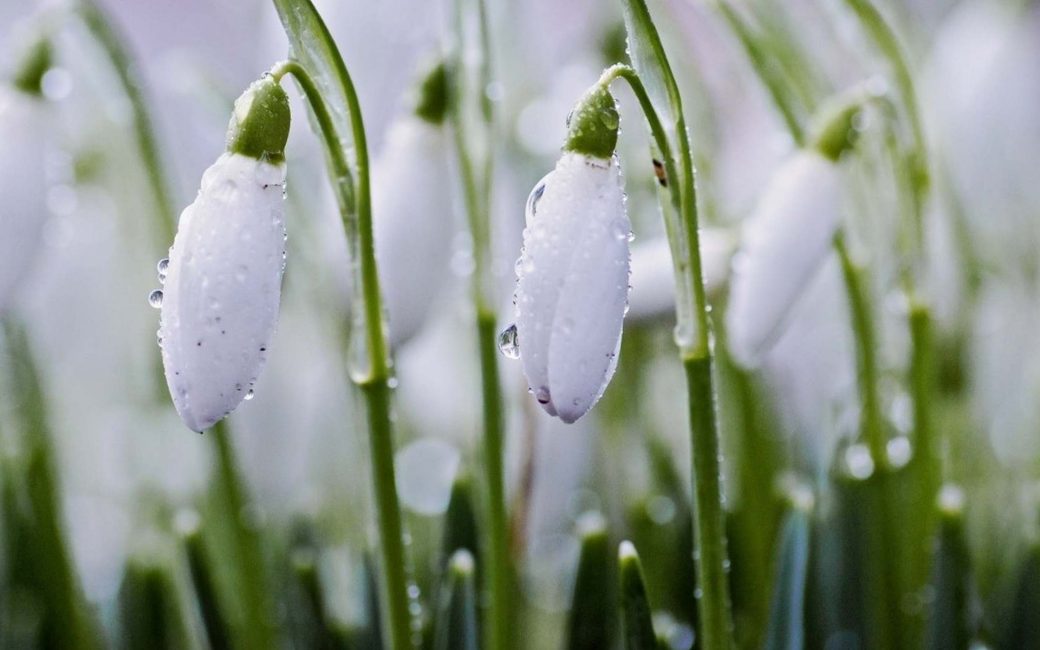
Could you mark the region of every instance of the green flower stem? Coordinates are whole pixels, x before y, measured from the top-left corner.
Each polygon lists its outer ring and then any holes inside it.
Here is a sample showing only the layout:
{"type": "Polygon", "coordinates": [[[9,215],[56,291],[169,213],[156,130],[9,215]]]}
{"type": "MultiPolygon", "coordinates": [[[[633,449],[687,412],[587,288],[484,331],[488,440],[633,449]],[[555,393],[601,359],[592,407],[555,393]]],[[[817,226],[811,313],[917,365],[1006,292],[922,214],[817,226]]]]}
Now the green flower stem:
{"type": "Polygon", "coordinates": [[[356,152],[356,194],[351,191],[351,171],[327,106],[313,78],[299,62],[290,60],[275,65],[271,73],[277,81],[289,73],[298,81],[315,115],[322,136],[345,231],[357,254],[363,305],[363,320],[368,366],[364,375],[351,373],[365,398],[372,460],[372,474],[379,528],[388,623],[393,649],[401,650],[413,647],[412,619],[409,612],[407,567],[400,507],[396,486],[387,346],[382,320],[382,306],[374,250],[371,212],[368,157],[365,134],[356,92],[345,66],[339,66],[338,74],[345,93],[356,152]]]}
{"type": "MultiPolygon", "coordinates": [[[[693,305],[694,335],[692,342],[679,338],[680,352],[687,379],[692,461],[694,530],[697,554],[699,632],[702,647],[709,650],[726,649],[732,647],[732,625],[727,567],[725,523],[722,501],[719,430],[713,357],[699,243],[698,219],[692,158],[684,120],[677,119],[678,157],[682,175],[678,177],[667,134],[637,71],[627,65],[615,65],[605,71],[598,83],[605,86],[619,78],[624,79],[632,89],[648,122],[654,141],[662,156],[672,205],[680,215],[679,223],[670,226],[666,217],[666,230],[672,246],[677,284],[689,293],[677,298],[693,305]]],[[[676,313],[681,327],[684,314],[676,313]]]]}
{"type": "Polygon", "coordinates": [[[390,418],[391,390],[386,380],[370,380],[359,385],[366,399],[372,461],[372,469],[379,527],[382,558],[382,570],[385,583],[385,598],[391,645],[394,650],[403,650],[414,647],[411,615],[409,611],[407,564],[403,540],[404,536],[400,507],[396,489],[392,424],[390,418]]]}
{"type": "Polygon", "coordinates": [[[785,88],[785,82],[774,66],[770,65],[769,58],[770,54],[761,47],[737,11],[728,0],[719,0],[717,6],[736,37],[740,42],[757,74],[764,85],[797,146],[803,146],[805,139],[805,134],[790,97],[785,88]]]}
{"type": "Polygon", "coordinates": [[[876,468],[887,469],[886,438],[878,389],[878,376],[875,333],[870,300],[864,272],[851,257],[843,236],[840,232],[834,239],[834,248],[839,257],[848,297],[857,358],[858,375],[861,398],[861,431],[866,441],[876,468]]]}
{"type": "Polygon", "coordinates": [[[502,389],[499,383],[496,315],[492,296],[490,211],[493,156],[490,145],[494,128],[494,106],[486,90],[491,81],[490,44],[487,10],[483,0],[473,0],[478,18],[476,45],[481,54],[476,72],[479,122],[485,142],[479,157],[468,135],[472,130],[472,121],[466,119],[461,90],[466,69],[459,50],[464,46],[463,2],[455,2],[455,27],[458,37],[452,70],[451,117],[466,217],[473,244],[474,269],[472,290],[475,309],[481,377],[484,467],[486,490],[486,508],[487,546],[481,559],[486,563],[480,572],[488,598],[485,641],[490,650],[503,650],[511,646],[510,613],[513,609],[510,585],[509,530],[504,481],[504,418],[502,389]]]}
{"type": "Polygon", "coordinates": [[[941,480],[941,459],[938,441],[933,435],[933,426],[931,400],[935,383],[933,359],[933,330],[931,314],[927,306],[913,301],[910,306],[911,360],[909,372],[911,391],[913,398],[913,420],[915,436],[914,445],[914,459],[921,464],[921,477],[925,500],[933,500],[938,492],[941,480]]]}
{"type": "Polygon", "coordinates": [[[107,56],[132,110],[134,134],[155,203],[155,208],[159,217],[157,225],[160,241],[166,246],[173,242],[178,216],[173,208],[172,194],[167,183],[167,177],[159,151],[159,145],[140,83],[132,64],[132,59],[124,43],[125,39],[120,35],[108,17],[93,0],[79,0],[78,11],[89,32],[107,56]]]}
{"type": "MultiPolygon", "coordinates": [[[[871,0],[844,0],[890,66],[904,107],[912,138],[910,149],[898,162],[909,185],[911,203],[910,216],[914,230],[914,258],[920,264],[924,259],[923,212],[930,186],[930,172],[927,143],[911,69],[894,31],[871,0]]],[[[910,380],[914,405],[914,419],[915,445],[922,454],[922,486],[928,499],[934,498],[938,487],[941,463],[931,427],[931,406],[934,386],[930,369],[930,358],[932,353],[931,320],[928,306],[917,296],[912,279],[906,284],[910,304],[910,321],[912,356],[910,380]]]]}
{"type": "Polygon", "coordinates": [[[234,547],[235,569],[238,579],[241,603],[244,610],[244,630],[250,647],[263,648],[276,648],[271,604],[268,600],[269,586],[261,538],[254,522],[249,519],[249,500],[244,481],[239,471],[231,441],[228,423],[226,419],[217,423],[210,432],[217,450],[217,465],[218,495],[223,499],[229,521],[234,547]]]}
{"type": "Polygon", "coordinates": [[[487,534],[486,571],[490,594],[488,632],[489,647],[502,650],[510,646],[509,614],[511,610],[509,549],[504,472],[503,410],[501,389],[499,385],[497,333],[495,315],[482,309],[478,314],[478,337],[483,399],[484,459],[487,494],[487,534]]]}
{"type": "Polygon", "coordinates": [[[870,548],[874,549],[869,561],[873,564],[870,605],[875,609],[873,618],[876,635],[872,642],[879,648],[901,648],[903,628],[899,549],[895,547],[899,536],[893,528],[894,521],[892,501],[896,496],[893,492],[893,477],[887,456],[887,438],[878,390],[877,345],[872,317],[871,303],[864,270],[853,261],[843,237],[840,232],[835,238],[834,246],[840,260],[848,297],[857,357],[858,375],[861,397],[861,432],[869,449],[875,468],[870,479],[872,483],[868,498],[870,505],[868,527],[870,531],[870,548]]]}

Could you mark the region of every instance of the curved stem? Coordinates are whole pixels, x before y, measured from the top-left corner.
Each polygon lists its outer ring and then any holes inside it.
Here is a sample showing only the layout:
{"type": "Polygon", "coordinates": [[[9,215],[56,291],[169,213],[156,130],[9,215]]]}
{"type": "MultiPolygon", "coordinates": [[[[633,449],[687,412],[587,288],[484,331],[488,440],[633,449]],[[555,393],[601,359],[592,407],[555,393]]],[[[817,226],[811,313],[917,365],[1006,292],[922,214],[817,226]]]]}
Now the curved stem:
{"type": "Polygon", "coordinates": [[[358,260],[363,304],[364,335],[369,363],[365,373],[351,373],[365,398],[371,451],[374,494],[377,508],[388,620],[393,649],[404,650],[413,647],[412,619],[409,610],[407,565],[400,508],[396,487],[387,344],[382,323],[382,308],[374,250],[370,197],[367,146],[356,92],[345,67],[341,66],[339,72],[347,101],[356,153],[356,193],[352,192],[351,171],[327,106],[313,78],[298,61],[290,60],[275,65],[270,72],[277,81],[289,73],[298,81],[315,115],[322,136],[345,231],[358,260]]]}
{"type": "Polygon", "coordinates": [[[720,11],[736,37],[740,42],[757,74],[768,92],[797,146],[804,145],[805,135],[792,102],[785,88],[785,82],[770,65],[767,53],[763,51],[748,27],[735,9],[728,0],[720,0],[717,4],[720,11]]]}
{"type": "Polygon", "coordinates": [[[146,102],[123,39],[106,16],[93,0],[80,0],[78,9],[84,23],[90,33],[109,59],[132,110],[134,133],[159,217],[159,232],[165,245],[172,245],[178,217],[173,209],[172,194],[166,182],[167,177],[162,162],[155,130],[150,120],[146,102]]]}
{"type": "Polygon", "coordinates": [[[722,495],[719,431],[713,356],[707,301],[700,255],[697,200],[692,156],[684,120],[680,114],[677,118],[678,158],[673,157],[668,135],[636,70],[626,65],[615,65],[605,70],[598,83],[606,86],[617,78],[624,79],[634,92],[647,120],[655,143],[663,157],[671,207],[679,216],[672,224],[666,211],[666,229],[672,251],[677,290],[677,328],[683,328],[685,319],[693,320],[685,325],[696,328],[694,332],[679,333],[676,337],[687,380],[692,467],[694,530],[696,545],[697,586],[701,647],[711,650],[731,648],[732,642],[732,620],[728,578],[725,524],[722,495]],[[676,174],[676,162],[681,166],[681,177],[676,174]],[[692,314],[684,313],[684,307],[692,306],[692,314]]]}
{"type": "Polygon", "coordinates": [[[921,194],[928,186],[927,145],[911,71],[894,31],[870,0],[845,0],[890,65],[906,110],[915,149],[915,186],[921,194]]]}

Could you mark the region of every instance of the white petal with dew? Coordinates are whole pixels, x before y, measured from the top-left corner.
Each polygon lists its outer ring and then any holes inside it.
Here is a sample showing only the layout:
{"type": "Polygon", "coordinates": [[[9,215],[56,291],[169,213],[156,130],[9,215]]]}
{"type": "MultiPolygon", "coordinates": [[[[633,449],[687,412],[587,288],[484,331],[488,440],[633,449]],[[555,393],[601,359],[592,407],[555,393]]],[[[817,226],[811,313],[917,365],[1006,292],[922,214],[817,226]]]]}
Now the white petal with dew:
{"type": "Polygon", "coordinates": [[[578,419],[600,398],[615,369],[628,292],[630,223],[626,213],[618,162],[590,158],[568,152],[561,157],[554,171],[535,187],[528,209],[528,225],[524,234],[524,248],[517,266],[518,281],[516,293],[517,329],[524,372],[531,389],[543,409],[569,423],[578,419]]]}
{"type": "Polygon", "coordinates": [[[0,273],[0,313],[2,313],[31,265],[39,248],[42,229],[47,217],[44,148],[46,125],[46,105],[14,90],[0,89],[0,186],[0,273]]]}
{"type": "Polygon", "coordinates": [[[734,259],[730,301],[726,319],[730,348],[735,360],[747,367],[754,367],[763,352],[775,342],[791,309],[827,255],[840,222],[840,180],[837,166],[814,151],[800,151],[784,164],[767,188],[754,213],[746,223],[741,250],[734,259]]]}
{"type": "Polygon", "coordinates": [[[234,154],[225,154],[205,172],[197,199],[181,215],[165,281],[160,331],[167,382],[179,414],[189,428],[201,432],[231,412],[246,397],[264,365],[267,350],[275,328],[279,306],[285,243],[283,192],[285,167],[234,154]]]}
{"type": "Polygon", "coordinates": [[[454,229],[450,191],[451,181],[447,165],[444,129],[413,116],[397,121],[391,129],[385,146],[373,169],[373,194],[372,201],[376,252],[383,296],[388,317],[391,344],[396,346],[411,339],[425,323],[433,305],[449,277],[454,229]]]}

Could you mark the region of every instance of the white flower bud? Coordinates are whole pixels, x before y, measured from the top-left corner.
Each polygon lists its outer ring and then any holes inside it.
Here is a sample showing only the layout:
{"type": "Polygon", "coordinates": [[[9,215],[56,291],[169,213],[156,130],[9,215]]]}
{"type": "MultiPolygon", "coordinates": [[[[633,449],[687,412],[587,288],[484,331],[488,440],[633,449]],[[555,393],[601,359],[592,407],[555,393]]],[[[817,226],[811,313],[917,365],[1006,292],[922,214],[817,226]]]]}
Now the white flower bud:
{"type": "Polygon", "coordinates": [[[626,213],[618,161],[565,151],[553,171],[536,186],[529,198],[523,252],[516,266],[518,281],[515,296],[517,333],[524,372],[531,390],[545,411],[570,424],[587,412],[602,394],[615,370],[629,287],[629,243],[632,228],[626,213]]]}
{"type": "Polygon", "coordinates": [[[451,182],[446,159],[445,133],[440,126],[415,116],[407,116],[392,127],[383,150],[373,169],[373,212],[375,245],[382,291],[389,322],[390,343],[395,347],[412,338],[425,323],[441,287],[445,285],[450,274],[451,244],[454,231],[450,191],[451,182]]]}
{"type": "Polygon", "coordinates": [[[7,87],[1,87],[0,93],[0,194],[3,206],[0,210],[0,303],[1,314],[13,296],[18,285],[31,265],[39,248],[42,228],[47,216],[44,153],[46,134],[45,106],[37,99],[7,87]]]}
{"type": "Polygon", "coordinates": [[[773,345],[782,332],[789,313],[827,256],[840,223],[840,179],[837,165],[812,149],[798,152],[779,169],[745,226],[741,250],[734,260],[730,302],[726,318],[729,346],[735,360],[746,367],[756,367],[763,352],[773,345]]]}
{"type": "Polygon", "coordinates": [[[202,432],[232,411],[248,395],[261,370],[275,327],[279,306],[285,242],[283,194],[285,164],[274,164],[241,154],[225,153],[205,172],[197,199],[181,215],[167,270],[162,306],[160,335],[167,382],[178,413],[190,429],[202,432]]]}

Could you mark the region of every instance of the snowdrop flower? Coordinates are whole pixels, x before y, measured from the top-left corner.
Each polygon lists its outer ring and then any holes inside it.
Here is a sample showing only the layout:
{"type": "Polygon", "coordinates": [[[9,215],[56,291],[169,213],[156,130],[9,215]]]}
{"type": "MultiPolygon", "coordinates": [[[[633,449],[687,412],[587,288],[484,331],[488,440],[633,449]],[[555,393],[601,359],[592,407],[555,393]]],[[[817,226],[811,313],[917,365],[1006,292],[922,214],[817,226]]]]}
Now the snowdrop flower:
{"type": "Polygon", "coordinates": [[[442,126],[447,115],[447,75],[443,65],[437,65],[421,84],[419,102],[413,113],[394,123],[373,172],[373,214],[376,252],[381,286],[389,322],[390,343],[395,347],[411,339],[425,323],[438,294],[436,288],[444,285],[450,275],[451,244],[453,232],[451,225],[451,182],[445,154],[447,150],[446,135],[442,126]]]}
{"type": "Polygon", "coordinates": [[[177,411],[189,429],[202,432],[232,411],[242,400],[248,397],[263,365],[275,327],[279,305],[284,258],[285,232],[283,198],[285,171],[283,152],[289,129],[288,97],[271,77],[255,82],[236,102],[228,133],[227,150],[204,174],[197,199],[182,213],[169,259],[162,298],[160,335],[166,378],[177,411]]]}
{"type": "Polygon", "coordinates": [[[0,238],[0,314],[5,310],[34,259],[40,243],[42,227],[47,214],[44,151],[43,143],[47,140],[47,111],[42,98],[41,81],[50,63],[50,49],[47,41],[40,41],[29,53],[10,86],[0,86],[0,189],[0,230],[3,234],[0,238]]]}
{"type": "Polygon", "coordinates": [[[783,330],[790,311],[822,264],[831,248],[841,221],[839,157],[850,144],[851,124],[859,106],[849,106],[837,112],[833,119],[828,119],[815,140],[815,146],[795,152],[777,171],[745,225],[741,249],[733,261],[730,302],[726,316],[726,322],[730,351],[736,361],[748,369],[757,366],[763,353],[773,345],[783,330]]]}
{"type": "MultiPolygon", "coordinates": [[[[666,237],[658,237],[653,239],[635,244],[632,249],[631,262],[632,289],[629,303],[630,309],[627,317],[636,322],[651,321],[675,315],[675,278],[669,243],[666,237]]],[[[727,229],[706,227],[700,230],[700,242],[705,288],[709,294],[718,292],[725,283],[729,275],[731,257],[736,243],[734,235],[727,229]]]]}
{"type": "Polygon", "coordinates": [[[563,153],[554,170],[538,183],[528,199],[522,254],[516,265],[518,281],[515,293],[517,339],[527,383],[543,410],[567,423],[574,423],[600,398],[615,370],[628,294],[630,223],[626,213],[619,163],[613,156],[617,137],[618,117],[614,99],[606,88],[595,87],[581,100],[572,115],[563,153]]]}

